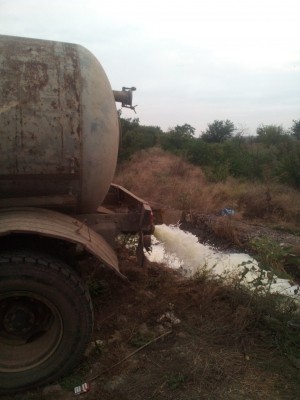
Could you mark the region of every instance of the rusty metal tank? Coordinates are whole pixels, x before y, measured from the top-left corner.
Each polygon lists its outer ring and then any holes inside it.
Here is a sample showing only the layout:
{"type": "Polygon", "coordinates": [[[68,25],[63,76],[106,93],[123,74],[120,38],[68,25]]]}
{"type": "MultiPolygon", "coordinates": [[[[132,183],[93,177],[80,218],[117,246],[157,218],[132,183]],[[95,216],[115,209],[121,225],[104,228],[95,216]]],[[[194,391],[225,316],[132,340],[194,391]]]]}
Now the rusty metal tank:
{"type": "Polygon", "coordinates": [[[42,205],[46,206],[71,208],[77,212],[85,213],[95,211],[106,195],[115,171],[119,141],[119,125],[113,92],[104,70],[97,59],[86,48],[74,44],[6,36],[0,36],[0,207],[42,205]]]}

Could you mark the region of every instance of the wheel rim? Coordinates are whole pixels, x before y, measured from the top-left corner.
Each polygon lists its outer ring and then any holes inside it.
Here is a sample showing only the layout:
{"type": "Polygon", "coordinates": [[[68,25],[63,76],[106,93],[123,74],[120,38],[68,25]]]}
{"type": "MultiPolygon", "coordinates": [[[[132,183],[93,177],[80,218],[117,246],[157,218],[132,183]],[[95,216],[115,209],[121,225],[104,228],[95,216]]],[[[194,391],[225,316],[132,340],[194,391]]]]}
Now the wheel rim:
{"type": "Polygon", "coordinates": [[[63,325],[61,316],[54,304],[41,296],[30,292],[19,291],[14,293],[4,294],[0,297],[0,355],[1,353],[0,368],[0,372],[21,372],[39,366],[54,354],[58,347],[61,341],[63,333],[63,325]]]}

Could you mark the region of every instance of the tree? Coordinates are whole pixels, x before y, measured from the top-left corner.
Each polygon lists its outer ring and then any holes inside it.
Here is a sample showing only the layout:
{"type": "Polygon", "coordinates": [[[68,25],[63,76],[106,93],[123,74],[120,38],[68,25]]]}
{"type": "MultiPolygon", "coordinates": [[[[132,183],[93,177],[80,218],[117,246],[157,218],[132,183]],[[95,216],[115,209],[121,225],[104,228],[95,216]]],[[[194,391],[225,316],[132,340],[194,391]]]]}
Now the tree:
{"type": "Polygon", "coordinates": [[[135,128],[139,127],[139,118],[120,118],[121,132],[122,135],[126,134],[127,131],[137,129],[135,128]]]}
{"type": "Polygon", "coordinates": [[[162,135],[162,131],[159,127],[153,126],[144,126],[139,124],[139,118],[131,119],[120,119],[122,133],[121,138],[120,148],[119,155],[119,161],[123,161],[127,159],[138,150],[145,149],[155,146],[157,144],[159,136],[162,135]]]}
{"type": "Polygon", "coordinates": [[[285,132],[282,126],[270,125],[265,125],[261,124],[257,129],[257,133],[259,140],[259,141],[268,146],[272,145],[276,145],[282,142],[288,138],[287,132],[285,132]]]}
{"type": "Polygon", "coordinates": [[[175,152],[184,152],[187,144],[190,140],[192,140],[195,132],[195,128],[188,124],[178,125],[171,129],[167,132],[161,136],[161,145],[163,149],[175,152]]]}
{"type": "Polygon", "coordinates": [[[293,136],[297,139],[300,140],[300,119],[298,120],[293,120],[293,124],[291,128],[290,129],[292,136],[293,136]]]}
{"type": "Polygon", "coordinates": [[[208,124],[208,128],[203,132],[201,138],[205,141],[209,143],[220,143],[225,141],[233,136],[233,133],[236,129],[233,123],[229,120],[223,121],[225,120],[214,120],[214,122],[210,124],[208,124]]]}
{"type": "Polygon", "coordinates": [[[180,126],[179,124],[172,129],[168,131],[178,135],[183,137],[190,138],[194,136],[195,132],[195,128],[190,125],[186,123],[186,124],[180,126]]]}

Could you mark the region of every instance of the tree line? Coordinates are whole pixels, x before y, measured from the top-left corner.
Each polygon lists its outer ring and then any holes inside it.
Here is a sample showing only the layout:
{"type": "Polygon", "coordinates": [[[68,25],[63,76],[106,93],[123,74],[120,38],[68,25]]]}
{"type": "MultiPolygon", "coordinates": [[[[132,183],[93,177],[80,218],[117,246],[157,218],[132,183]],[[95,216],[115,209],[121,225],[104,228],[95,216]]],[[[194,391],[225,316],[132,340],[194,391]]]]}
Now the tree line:
{"type": "Polygon", "coordinates": [[[224,181],[230,176],[254,180],[281,182],[300,189],[300,120],[294,120],[292,125],[288,130],[284,130],[282,126],[272,125],[260,125],[257,129],[255,136],[245,136],[242,131],[238,130],[230,120],[216,120],[209,124],[207,128],[199,137],[195,137],[195,128],[188,124],[178,125],[164,133],[159,126],[150,126],[140,125],[139,119],[128,119],[120,118],[122,137],[119,158],[119,163],[129,159],[136,151],[156,146],[176,154],[201,167],[210,181],[224,181]]]}

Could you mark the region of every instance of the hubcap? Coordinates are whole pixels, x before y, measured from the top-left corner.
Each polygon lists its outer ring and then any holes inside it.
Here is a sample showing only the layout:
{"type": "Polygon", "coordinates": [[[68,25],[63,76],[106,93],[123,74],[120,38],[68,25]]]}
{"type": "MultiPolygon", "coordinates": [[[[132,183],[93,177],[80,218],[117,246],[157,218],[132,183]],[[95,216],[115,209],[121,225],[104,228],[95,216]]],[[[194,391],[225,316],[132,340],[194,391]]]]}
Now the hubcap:
{"type": "Polygon", "coordinates": [[[0,372],[23,371],[34,367],[44,362],[55,352],[61,341],[63,333],[63,326],[60,314],[54,305],[44,298],[34,293],[26,292],[15,292],[13,295],[0,298],[0,372]]]}
{"type": "Polygon", "coordinates": [[[33,312],[28,308],[21,305],[16,304],[9,308],[4,316],[3,321],[4,329],[9,333],[16,335],[23,335],[28,333],[32,329],[35,324],[35,316],[33,312]]]}
{"type": "Polygon", "coordinates": [[[29,342],[34,336],[39,336],[46,332],[53,318],[51,311],[46,305],[36,299],[24,296],[13,296],[2,300],[1,302],[0,315],[0,339],[6,339],[15,344],[29,342]]]}

